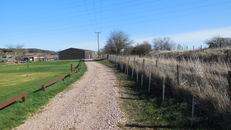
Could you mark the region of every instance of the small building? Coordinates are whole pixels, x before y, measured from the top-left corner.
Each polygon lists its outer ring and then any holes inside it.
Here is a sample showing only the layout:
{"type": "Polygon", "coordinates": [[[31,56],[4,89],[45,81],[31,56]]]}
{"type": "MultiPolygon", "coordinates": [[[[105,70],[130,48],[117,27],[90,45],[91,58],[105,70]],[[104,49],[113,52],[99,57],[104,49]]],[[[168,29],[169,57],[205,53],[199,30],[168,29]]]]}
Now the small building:
{"type": "Polygon", "coordinates": [[[65,60],[80,59],[93,59],[98,57],[96,56],[98,56],[96,51],[87,50],[83,49],[73,48],[70,48],[63,50],[59,52],[59,60],[65,60]]]}
{"type": "Polygon", "coordinates": [[[25,54],[24,60],[25,59],[27,59],[32,62],[43,61],[49,61],[58,60],[58,55],[57,54],[53,54],[41,53],[29,53],[25,54]]]}

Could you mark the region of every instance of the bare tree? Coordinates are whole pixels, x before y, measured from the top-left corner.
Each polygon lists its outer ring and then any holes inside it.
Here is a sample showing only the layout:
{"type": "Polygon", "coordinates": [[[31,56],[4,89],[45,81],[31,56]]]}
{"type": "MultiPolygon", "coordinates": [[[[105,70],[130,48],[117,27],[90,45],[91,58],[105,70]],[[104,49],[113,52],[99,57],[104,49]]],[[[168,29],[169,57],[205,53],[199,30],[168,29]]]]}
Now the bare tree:
{"type": "Polygon", "coordinates": [[[130,40],[129,39],[129,38],[124,32],[120,31],[116,31],[111,33],[106,45],[104,49],[105,49],[105,51],[110,53],[114,53],[114,50],[116,54],[120,54],[127,48],[128,48],[132,41],[130,40]]]}
{"type": "Polygon", "coordinates": [[[15,45],[9,44],[5,46],[9,47],[7,48],[13,51],[13,55],[15,59],[15,60],[19,60],[24,57],[25,53],[23,50],[24,45],[22,44],[17,44],[15,45]]]}
{"type": "Polygon", "coordinates": [[[109,54],[116,54],[116,48],[114,44],[112,43],[107,43],[104,47],[104,53],[109,54]]]}
{"type": "Polygon", "coordinates": [[[150,45],[147,41],[145,41],[141,44],[137,44],[134,48],[133,47],[132,54],[143,55],[148,54],[152,49],[151,43],[150,45]]]}
{"type": "Polygon", "coordinates": [[[21,49],[25,46],[22,44],[15,44],[17,45],[11,44],[6,44],[5,46],[9,49],[21,49]]]}
{"type": "Polygon", "coordinates": [[[131,54],[133,50],[133,46],[130,46],[126,47],[123,51],[123,55],[130,55],[131,54]]]}
{"type": "Polygon", "coordinates": [[[172,50],[173,46],[173,41],[168,37],[164,37],[162,38],[157,38],[153,39],[153,45],[155,50],[172,50]]]}
{"type": "Polygon", "coordinates": [[[215,37],[211,39],[206,42],[206,43],[209,47],[210,48],[216,48],[221,47],[219,48],[224,47],[226,47],[231,46],[231,38],[216,37],[215,37]]]}

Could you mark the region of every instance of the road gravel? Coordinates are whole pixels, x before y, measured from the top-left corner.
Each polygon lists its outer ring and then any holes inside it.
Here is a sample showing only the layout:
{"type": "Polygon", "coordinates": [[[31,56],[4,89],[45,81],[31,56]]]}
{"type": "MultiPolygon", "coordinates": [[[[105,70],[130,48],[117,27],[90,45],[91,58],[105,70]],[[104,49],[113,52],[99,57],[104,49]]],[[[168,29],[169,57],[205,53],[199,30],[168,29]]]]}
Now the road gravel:
{"type": "Polygon", "coordinates": [[[76,130],[107,129],[118,129],[118,123],[124,121],[124,117],[122,113],[119,108],[119,96],[118,81],[112,69],[93,61],[91,62],[86,62],[88,70],[82,78],[76,82],[71,85],[70,88],[60,93],[49,101],[49,103],[38,113],[28,118],[25,123],[16,128],[18,130],[64,130],[69,129],[76,130]]]}

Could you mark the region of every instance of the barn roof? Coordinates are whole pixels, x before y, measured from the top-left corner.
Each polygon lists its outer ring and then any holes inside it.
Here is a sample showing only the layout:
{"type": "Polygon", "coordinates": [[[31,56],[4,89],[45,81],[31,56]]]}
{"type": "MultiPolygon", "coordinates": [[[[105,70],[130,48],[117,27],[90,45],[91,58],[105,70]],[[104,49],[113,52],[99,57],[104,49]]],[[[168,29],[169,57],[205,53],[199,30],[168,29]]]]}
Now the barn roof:
{"type": "Polygon", "coordinates": [[[92,50],[83,49],[77,48],[68,48],[66,49],[58,52],[61,52],[72,49],[85,51],[94,51],[92,50]]]}

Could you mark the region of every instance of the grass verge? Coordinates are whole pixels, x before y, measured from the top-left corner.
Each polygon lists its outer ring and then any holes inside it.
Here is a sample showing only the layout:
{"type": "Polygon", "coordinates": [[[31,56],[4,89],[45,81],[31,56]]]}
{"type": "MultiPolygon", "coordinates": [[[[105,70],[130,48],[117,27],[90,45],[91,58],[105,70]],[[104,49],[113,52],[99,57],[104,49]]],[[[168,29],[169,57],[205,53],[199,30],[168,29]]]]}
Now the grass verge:
{"type": "Polygon", "coordinates": [[[81,77],[86,72],[87,68],[85,64],[83,64],[81,70],[77,73],[68,78],[63,81],[57,83],[53,85],[46,89],[46,91],[42,91],[35,93],[29,93],[27,99],[25,103],[23,103],[20,101],[19,101],[4,109],[0,111],[0,130],[6,130],[11,129],[21,124],[25,121],[27,117],[39,111],[42,107],[43,106],[48,103],[49,99],[50,99],[60,92],[69,87],[70,85],[71,84],[81,77]]]}
{"type": "MultiPolygon", "coordinates": [[[[98,61],[98,62],[114,69],[118,78],[120,81],[120,90],[121,108],[122,110],[125,114],[127,119],[125,123],[118,125],[122,129],[147,129],[164,128],[168,129],[187,128],[191,128],[190,125],[190,120],[192,120],[192,119],[189,114],[188,116],[188,111],[190,107],[187,103],[177,101],[177,100],[171,98],[167,99],[163,102],[162,103],[161,97],[154,94],[149,93],[146,91],[138,87],[137,86],[136,82],[132,80],[125,74],[121,72],[116,69],[115,65],[105,60],[101,60],[103,61],[98,61]]],[[[193,120],[197,120],[196,118],[193,120]]]]}

